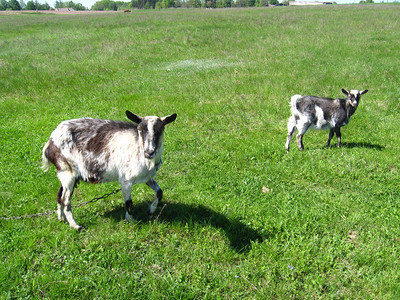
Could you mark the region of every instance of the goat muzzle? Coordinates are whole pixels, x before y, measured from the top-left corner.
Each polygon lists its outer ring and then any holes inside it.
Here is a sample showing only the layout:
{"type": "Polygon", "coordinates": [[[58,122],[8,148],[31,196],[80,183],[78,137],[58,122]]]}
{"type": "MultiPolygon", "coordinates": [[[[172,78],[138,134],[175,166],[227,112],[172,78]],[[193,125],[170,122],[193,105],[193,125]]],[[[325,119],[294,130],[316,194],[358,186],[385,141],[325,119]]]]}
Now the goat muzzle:
{"type": "Polygon", "coordinates": [[[151,159],[155,157],[155,155],[156,151],[154,150],[146,150],[144,153],[144,154],[147,159],[151,159]]]}

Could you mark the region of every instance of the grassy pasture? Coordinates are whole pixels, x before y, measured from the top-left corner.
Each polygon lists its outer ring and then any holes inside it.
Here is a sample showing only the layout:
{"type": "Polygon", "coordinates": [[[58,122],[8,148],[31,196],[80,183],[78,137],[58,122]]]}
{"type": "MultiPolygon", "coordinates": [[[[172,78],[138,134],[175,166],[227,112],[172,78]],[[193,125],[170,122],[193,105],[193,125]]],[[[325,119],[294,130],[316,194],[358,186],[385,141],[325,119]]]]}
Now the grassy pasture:
{"type": "MultiPolygon", "coordinates": [[[[77,233],[54,216],[0,222],[0,298],[133,299],[352,298],[393,299],[400,297],[399,239],[400,213],[399,171],[400,85],[400,5],[375,5],[370,6],[288,7],[269,9],[181,10],[135,11],[131,14],[67,15],[24,14],[0,16],[0,216],[21,215],[54,210],[58,182],[53,169],[45,174],[40,168],[41,149],[52,131],[60,121],[84,116],[125,120],[124,111],[128,109],[142,115],[165,115],[176,112],[178,119],[166,128],[163,165],[156,178],[164,191],[164,200],[156,212],[157,220],[149,221],[145,215],[147,203],[153,200],[153,192],[143,184],[133,188],[136,224],[123,222],[124,208],[121,194],[74,210],[75,219],[87,229],[77,233]],[[328,132],[310,131],[304,136],[305,151],[301,152],[293,145],[289,155],[284,150],[289,97],[296,93],[339,97],[341,87],[352,89],[369,89],[348,126],[343,128],[343,148],[324,148],[328,132]]],[[[81,183],[73,198],[73,205],[117,189],[118,184],[92,185],[81,183]]]]}

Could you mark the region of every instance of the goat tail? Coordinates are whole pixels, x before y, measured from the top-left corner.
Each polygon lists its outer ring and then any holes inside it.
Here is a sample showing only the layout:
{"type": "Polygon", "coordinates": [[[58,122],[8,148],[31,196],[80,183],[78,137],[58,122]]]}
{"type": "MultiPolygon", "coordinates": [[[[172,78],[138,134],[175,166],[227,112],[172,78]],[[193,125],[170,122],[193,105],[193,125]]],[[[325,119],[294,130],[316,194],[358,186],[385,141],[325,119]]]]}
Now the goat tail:
{"type": "Polygon", "coordinates": [[[296,115],[298,115],[297,105],[297,101],[303,97],[302,95],[297,94],[291,97],[290,106],[291,108],[290,109],[293,116],[296,115]]]}
{"type": "Polygon", "coordinates": [[[42,168],[44,172],[47,172],[49,170],[50,166],[50,162],[46,155],[46,150],[48,149],[50,142],[51,141],[47,141],[44,147],[43,146],[42,155],[42,168]]]}
{"type": "Polygon", "coordinates": [[[302,95],[297,94],[291,97],[290,106],[295,108],[296,106],[297,100],[303,97],[302,95]]]}

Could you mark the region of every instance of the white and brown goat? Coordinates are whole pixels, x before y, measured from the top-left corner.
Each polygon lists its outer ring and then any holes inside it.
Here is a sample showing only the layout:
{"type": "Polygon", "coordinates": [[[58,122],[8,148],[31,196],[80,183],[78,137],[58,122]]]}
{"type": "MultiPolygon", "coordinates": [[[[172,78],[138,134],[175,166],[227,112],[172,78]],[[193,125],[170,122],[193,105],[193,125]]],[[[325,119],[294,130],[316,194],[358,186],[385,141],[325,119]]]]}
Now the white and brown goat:
{"type": "Polygon", "coordinates": [[[145,183],[155,191],[156,197],[149,207],[148,214],[152,215],[163,195],[162,190],[154,179],[157,171],[162,163],[161,157],[163,149],[163,134],[165,126],[175,120],[178,115],[174,114],[161,118],[153,116],[141,117],[126,110],[126,115],[133,122],[127,122],[86,118],[69,120],[61,122],[51,135],[43,149],[42,158],[44,171],[48,170],[50,163],[55,165],[61,185],[57,194],[57,205],[58,219],[67,221],[71,227],[78,229],[82,228],[74,219],[71,207],[71,198],[75,187],[80,180],[92,183],[115,181],[120,183],[126,207],[125,219],[128,221],[133,220],[131,195],[132,185],[139,183],[145,183]]]}
{"type": "Polygon", "coordinates": [[[324,98],[312,96],[308,96],[294,95],[291,99],[291,104],[290,102],[292,116],[288,119],[288,134],[286,144],[286,150],[289,151],[290,142],[296,129],[298,130],[297,139],[297,143],[300,150],[304,149],[302,138],[309,128],[322,129],[329,129],[329,137],[326,146],[328,147],[333,136],[336,134],[338,142],[338,147],[341,147],[341,135],[340,128],[348,123],[351,117],[355,112],[360,100],[360,96],[368,92],[368,90],[359,91],[357,90],[352,90],[348,91],[342,88],[342,92],[347,95],[347,99],[340,99],[324,98]]]}

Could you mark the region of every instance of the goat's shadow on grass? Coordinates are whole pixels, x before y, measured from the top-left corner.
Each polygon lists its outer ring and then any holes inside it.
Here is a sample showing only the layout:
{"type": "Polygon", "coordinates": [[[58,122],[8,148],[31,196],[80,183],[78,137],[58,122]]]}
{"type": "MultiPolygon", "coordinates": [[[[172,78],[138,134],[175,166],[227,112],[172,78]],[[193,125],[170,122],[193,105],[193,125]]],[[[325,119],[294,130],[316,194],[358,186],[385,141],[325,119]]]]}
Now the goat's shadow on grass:
{"type": "MultiPolygon", "coordinates": [[[[192,205],[163,202],[159,206],[152,219],[149,219],[146,213],[148,207],[148,203],[144,202],[133,206],[133,217],[140,223],[160,222],[181,223],[184,227],[186,223],[209,225],[223,230],[228,238],[233,249],[239,253],[246,253],[250,248],[252,242],[262,242],[263,238],[260,233],[248,226],[243,224],[237,220],[228,219],[225,215],[221,214],[201,205],[192,205]]],[[[105,213],[105,217],[113,218],[117,221],[121,221],[124,219],[125,211],[124,206],[105,213]]]]}
{"type": "Polygon", "coordinates": [[[385,149],[385,147],[377,144],[374,144],[362,142],[352,142],[348,143],[344,143],[343,142],[342,147],[347,148],[366,148],[373,149],[381,151],[384,149],[385,149]]]}
{"type": "MultiPolygon", "coordinates": [[[[352,142],[348,143],[344,142],[346,143],[342,143],[341,148],[346,148],[350,149],[355,148],[364,148],[377,150],[381,151],[385,149],[385,147],[377,144],[374,144],[362,142],[352,142]]],[[[333,149],[341,149],[335,144],[331,144],[331,145],[327,147],[325,146],[320,147],[320,149],[324,149],[328,148],[333,149]]]]}

